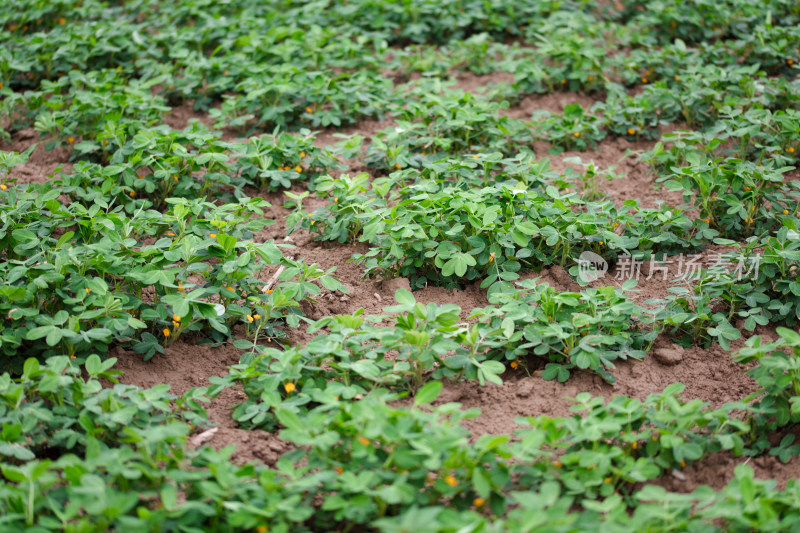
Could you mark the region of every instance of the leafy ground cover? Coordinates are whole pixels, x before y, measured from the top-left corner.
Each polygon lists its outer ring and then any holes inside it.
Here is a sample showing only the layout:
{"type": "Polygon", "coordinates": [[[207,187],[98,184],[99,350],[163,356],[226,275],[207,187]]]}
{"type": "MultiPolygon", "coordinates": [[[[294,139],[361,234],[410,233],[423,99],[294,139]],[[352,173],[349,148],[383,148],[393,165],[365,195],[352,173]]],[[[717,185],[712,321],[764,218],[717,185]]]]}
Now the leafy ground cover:
{"type": "Polygon", "coordinates": [[[0,10],[0,424],[0,527],[9,531],[589,531],[789,531],[797,527],[800,466],[796,427],[800,417],[800,190],[796,166],[800,152],[800,7],[791,2],[498,1],[390,2],[89,2],[24,2],[0,10]]]}

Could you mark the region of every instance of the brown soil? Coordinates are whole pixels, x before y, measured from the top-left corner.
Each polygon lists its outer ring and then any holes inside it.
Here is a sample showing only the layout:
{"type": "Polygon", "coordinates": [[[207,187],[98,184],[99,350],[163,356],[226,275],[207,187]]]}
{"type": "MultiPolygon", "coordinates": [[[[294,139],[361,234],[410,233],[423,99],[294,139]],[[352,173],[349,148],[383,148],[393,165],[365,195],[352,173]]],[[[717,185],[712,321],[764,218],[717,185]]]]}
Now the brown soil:
{"type": "Polygon", "coordinates": [[[45,151],[45,146],[51,139],[39,139],[39,134],[32,127],[14,133],[10,141],[0,141],[0,151],[23,153],[34,143],[38,143],[28,161],[15,167],[9,174],[8,180],[16,180],[16,184],[39,184],[51,179],[56,171],[60,168],[68,172],[73,166],[69,161],[68,152],[65,147],[58,147],[50,151],[45,151]]]}
{"type": "Polygon", "coordinates": [[[524,98],[519,105],[502,111],[501,114],[514,118],[525,120],[530,120],[534,112],[542,110],[552,113],[563,113],[566,106],[577,103],[579,104],[586,110],[590,109],[598,100],[599,96],[595,97],[579,92],[561,92],[542,95],[531,95],[524,98]]]}

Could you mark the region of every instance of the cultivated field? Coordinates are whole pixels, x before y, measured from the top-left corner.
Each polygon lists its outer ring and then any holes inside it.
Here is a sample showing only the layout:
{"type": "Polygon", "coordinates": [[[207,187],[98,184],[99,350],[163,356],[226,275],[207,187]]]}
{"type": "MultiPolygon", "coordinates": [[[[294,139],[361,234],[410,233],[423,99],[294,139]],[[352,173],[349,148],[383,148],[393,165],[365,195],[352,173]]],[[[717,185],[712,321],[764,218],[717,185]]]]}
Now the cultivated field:
{"type": "Polygon", "coordinates": [[[0,11],[0,531],[257,531],[497,532],[612,531],[797,531],[800,523],[800,443],[795,442],[800,420],[800,172],[800,3],[793,0],[624,0],[256,1],[17,1],[0,11]]]}

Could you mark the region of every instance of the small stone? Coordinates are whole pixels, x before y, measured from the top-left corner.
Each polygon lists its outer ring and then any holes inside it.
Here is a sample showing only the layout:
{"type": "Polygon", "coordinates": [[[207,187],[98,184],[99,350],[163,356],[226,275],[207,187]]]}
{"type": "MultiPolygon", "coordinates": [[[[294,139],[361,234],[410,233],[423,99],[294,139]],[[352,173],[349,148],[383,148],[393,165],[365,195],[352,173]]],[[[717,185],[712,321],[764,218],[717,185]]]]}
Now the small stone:
{"type": "Polygon", "coordinates": [[[659,363],[669,366],[676,365],[682,361],[684,353],[684,349],[677,345],[672,346],[674,347],[659,348],[654,351],[654,356],[659,363]]]}
{"type": "Polygon", "coordinates": [[[680,481],[686,481],[686,477],[681,471],[673,469],[671,472],[672,476],[680,481]]]}
{"type": "Polygon", "coordinates": [[[382,301],[382,297],[378,293],[374,293],[374,296],[376,300],[380,302],[382,301]]]}
{"type": "Polygon", "coordinates": [[[290,243],[294,242],[294,239],[292,237],[288,236],[285,236],[283,240],[290,243]]]}
{"type": "Polygon", "coordinates": [[[388,292],[393,295],[397,289],[405,289],[411,292],[410,281],[406,278],[396,278],[388,280],[384,280],[381,285],[381,289],[386,292],[388,292]]]}
{"type": "Polygon", "coordinates": [[[526,398],[530,396],[533,392],[535,384],[533,380],[528,379],[523,381],[518,385],[516,393],[518,397],[526,398]]]}

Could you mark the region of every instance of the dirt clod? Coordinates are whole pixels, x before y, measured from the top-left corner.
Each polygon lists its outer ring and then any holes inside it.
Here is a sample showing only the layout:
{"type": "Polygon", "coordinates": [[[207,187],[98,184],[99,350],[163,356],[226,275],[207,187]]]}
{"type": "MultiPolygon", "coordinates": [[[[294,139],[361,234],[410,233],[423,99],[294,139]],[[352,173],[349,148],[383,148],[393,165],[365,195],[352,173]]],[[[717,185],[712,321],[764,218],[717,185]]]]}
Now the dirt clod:
{"type": "Polygon", "coordinates": [[[684,353],[684,349],[677,345],[672,345],[674,346],[658,348],[654,350],[654,355],[657,361],[664,365],[671,366],[678,364],[683,360],[684,353]]]}

